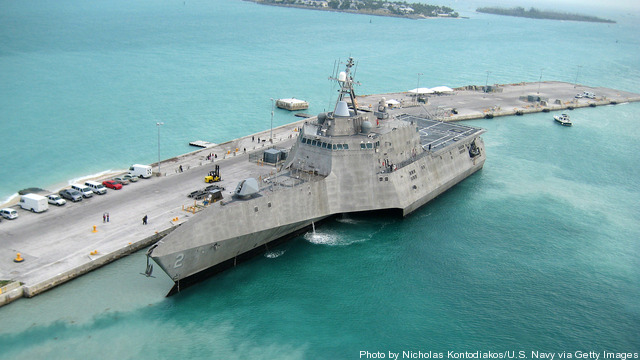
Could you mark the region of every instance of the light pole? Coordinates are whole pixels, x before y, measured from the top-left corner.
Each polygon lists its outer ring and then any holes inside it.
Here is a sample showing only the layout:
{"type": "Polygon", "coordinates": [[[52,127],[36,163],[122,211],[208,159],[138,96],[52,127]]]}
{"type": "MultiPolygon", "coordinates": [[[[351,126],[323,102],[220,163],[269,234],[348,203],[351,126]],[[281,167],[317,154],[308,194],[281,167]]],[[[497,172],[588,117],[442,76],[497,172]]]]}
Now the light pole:
{"type": "Polygon", "coordinates": [[[574,88],[576,88],[578,84],[577,82],[580,69],[583,66],[581,65],[576,66],[578,67],[576,75],[574,88]]]}
{"type": "Polygon", "coordinates": [[[162,122],[157,122],[156,124],[158,132],[158,176],[161,176],[160,165],[160,126],[164,125],[164,123],[162,122]]]}
{"type": "Polygon", "coordinates": [[[484,92],[486,93],[488,90],[488,79],[491,72],[492,71],[487,71],[487,75],[486,79],[484,92]]]}
{"type": "Polygon", "coordinates": [[[270,143],[273,143],[273,139],[272,135],[273,131],[273,127],[274,109],[274,100],[275,99],[271,98],[272,105],[271,114],[271,120],[270,137],[270,143]]]}
{"type": "Polygon", "coordinates": [[[422,73],[417,73],[417,84],[415,97],[417,102],[419,95],[419,90],[420,76],[424,74],[422,73]]]}
{"type": "Polygon", "coordinates": [[[542,76],[544,68],[541,68],[540,76],[539,80],[539,84],[537,94],[539,94],[540,90],[542,76]]]}

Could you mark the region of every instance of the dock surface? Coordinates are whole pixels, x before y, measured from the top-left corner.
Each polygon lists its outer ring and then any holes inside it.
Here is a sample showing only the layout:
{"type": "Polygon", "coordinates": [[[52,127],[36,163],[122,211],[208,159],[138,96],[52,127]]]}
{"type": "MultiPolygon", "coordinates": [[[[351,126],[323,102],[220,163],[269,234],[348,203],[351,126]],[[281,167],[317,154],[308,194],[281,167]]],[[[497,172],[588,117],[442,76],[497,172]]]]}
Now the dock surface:
{"type": "Polygon", "coordinates": [[[394,100],[398,102],[389,113],[393,115],[404,113],[442,121],[457,121],[504,116],[518,115],[546,111],[557,111],[585,107],[589,107],[640,101],[640,94],[600,87],[593,87],[553,81],[547,81],[539,83],[521,83],[492,86],[493,92],[483,92],[479,86],[474,89],[464,88],[456,88],[453,94],[435,94],[424,96],[425,103],[421,102],[420,96],[407,92],[359,96],[357,100],[359,109],[374,111],[382,97],[387,101],[394,100]],[[576,98],[576,94],[582,94],[586,91],[595,94],[595,98],[576,98]]]}
{"type": "MultiPolygon", "coordinates": [[[[217,184],[226,188],[223,195],[228,200],[238,182],[247,177],[264,178],[274,171],[274,167],[249,161],[249,156],[258,154],[272,146],[280,148],[290,147],[297,137],[296,129],[305,121],[302,120],[273,129],[274,142],[265,141],[258,143],[256,138],[269,139],[269,130],[163,161],[161,165],[162,176],[156,176],[157,164],[153,164],[154,176],[126,185],[120,190],[109,189],[105,195],[95,195],[91,198],[74,203],[69,201],[63,206],[49,205],[49,209],[42,213],[33,213],[23,210],[17,205],[10,205],[19,211],[19,218],[15,220],[3,220],[0,227],[0,279],[22,282],[22,286],[8,290],[0,291],[0,306],[23,296],[31,297],[115,260],[153,244],[192,216],[195,201],[187,196],[190,192],[205,188],[204,178],[216,165],[220,165],[222,181],[217,184]],[[18,252],[25,260],[20,263],[13,262],[18,252]],[[102,216],[109,213],[109,222],[104,221],[102,216]],[[142,218],[148,216],[147,225],[143,225],[142,218]]],[[[146,264],[140,264],[142,273],[146,264]]],[[[199,207],[202,201],[196,201],[199,207]]]]}
{"type": "MultiPolygon", "coordinates": [[[[48,211],[38,214],[25,211],[14,204],[3,204],[19,210],[19,218],[15,220],[3,220],[0,226],[0,280],[14,280],[23,284],[1,287],[0,306],[23,296],[31,297],[121,257],[150,245],[193,216],[193,212],[186,211],[195,204],[186,194],[205,187],[204,177],[216,165],[220,165],[222,182],[217,184],[225,187],[224,196],[228,200],[238,182],[247,177],[264,178],[274,171],[274,167],[248,160],[270,147],[288,148],[297,137],[296,129],[308,120],[303,119],[274,129],[274,143],[253,141],[258,138],[268,139],[268,130],[162,161],[162,174],[124,186],[122,190],[108,190],[107,195],[97,195],[77,203],[68,202],[62,208],[51,204],[48,211]],[[19,263],[13,262],[18,252],[25,260],[19,263]],[[145,214],[148,218],[148,225],[141,224],[145,214]],[[109,213],[109,222],[103,221],[104,213],[109,213]],[[208,155],[215,154],[217,158],[208,155]]],[[[559,82],[500,85],[500,92],[485,93],[474,89],[457,89],[453,95],[430,95],[423,101],[407,92],[361,96],[357,98],[359,108],[374,111],[381,97],[399,102],[390,112],[392,116],[410,115],[434,120],[455,121],[538,112],[639,101],[640,95],[606,88],[590,87],[559,82]],[[595,93],[595,99],[574,97],[585,91],[595,93]],[[542,98],[545,102],[524,100],[530,96],[542,98]]],[[[429,131],[425,131],[423,140],[428,141],[429,131]]],[[[140,263],[140,272],[144,271],[145,264],[140,263]]]]}

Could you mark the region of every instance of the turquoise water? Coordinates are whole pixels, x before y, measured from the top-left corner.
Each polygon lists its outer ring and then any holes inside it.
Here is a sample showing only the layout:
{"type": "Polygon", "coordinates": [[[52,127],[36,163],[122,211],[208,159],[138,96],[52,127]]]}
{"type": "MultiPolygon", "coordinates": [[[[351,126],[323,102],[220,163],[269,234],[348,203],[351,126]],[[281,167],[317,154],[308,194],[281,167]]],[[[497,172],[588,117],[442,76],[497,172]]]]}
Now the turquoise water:
{"type": "MultiPolygon", "coordinates": [[[[172,284],[160,271],[155,279],[141,276],[145,263],[144,254],[136,254],[34,298],[21,300],[0,309],[0,350],[3,358],[46,359],[262,358],[293,359],[359,358],[359,352],[452,351],[640,352],[640,204],[638,103],[574,110],[572,129],[555,125],[547,113],[468,122],[484,128],[488,159],[483,170],[403,220],[377,214],[353,215],[337,219],[269,253],[168,299],[163,297],[172,284]]],[[[79,176],[157,160],[157,121],[161,121],[162,158],[190,151],[187,142],[198,139],[220,142],[268,128],[272,98],[296,96],[311,102],[310,114],[325,110],[334,96],[329,80],[335,59],[351,56],[358,60],[359,94],[413,89],[421,72],[420,86],[484,84],[489,70],[489,83],[554,80],[580,83],[640,92],[640,49],[638,11],[614,13],[617,25],[532,20],[475,14],[469,2],[452,6],[471,19],[417,21],[262,6],[240,1],[39,1],[17,2],[0,0],[0,142],[3,146],[0,198],[6,199],[19,189],[30,186],[56,188],[79,176]]],[[[277,111],[274,123],[283,124],[295,120],[290,113],[277,111]]]]}

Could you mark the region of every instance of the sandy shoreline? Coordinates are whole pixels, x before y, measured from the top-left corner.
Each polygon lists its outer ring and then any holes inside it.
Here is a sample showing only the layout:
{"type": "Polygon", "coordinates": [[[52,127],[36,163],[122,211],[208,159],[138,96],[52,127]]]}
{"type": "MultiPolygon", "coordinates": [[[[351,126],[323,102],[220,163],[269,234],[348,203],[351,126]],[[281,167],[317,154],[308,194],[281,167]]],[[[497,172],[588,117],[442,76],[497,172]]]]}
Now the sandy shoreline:
{"type": "MultiPolygon", "coordinates": [[[[70,187],[71,184],[78,183],[83,183],[86,181],[97,181],[101,182],[105,180],[110,179],[119,175],[123,175],[127,173],[126,169],[116,170],[109,169],[95,174],[92,174],[70,179],[66,182],[60,182],[47,187],[51,189],[42,189],[45,190],[37,193],[41,195],[46,195],[54,193],[57,193],[63,189],[70,187]]],[[[11,207],[16,205],[19,203],[20,195],[16,192],[4,200],[0,207],[11,207]]]]}

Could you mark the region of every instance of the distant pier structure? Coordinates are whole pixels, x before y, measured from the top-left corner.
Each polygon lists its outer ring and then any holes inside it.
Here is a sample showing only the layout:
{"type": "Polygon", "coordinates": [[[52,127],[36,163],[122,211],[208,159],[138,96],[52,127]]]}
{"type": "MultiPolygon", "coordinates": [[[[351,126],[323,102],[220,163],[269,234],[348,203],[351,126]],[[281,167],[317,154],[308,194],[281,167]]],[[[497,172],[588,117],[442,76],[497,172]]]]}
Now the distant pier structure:
{"type": "Polygon", "coordinates": [[[208,148],[213,147],[217,144],[201,140],[196,140],[198,141],[193,141],[189,143],[189,145],[204,148],[208,148]]]}
{"type": "Polygon", "coordinates": [[[289,98],[285,99],[278,99],[276,102],[276,107],[292,111],[303,110],[308,109],[309,105],[310,104],[306,101],[302,100],[293,98],[289,98]]]}
{"type": "Polygon", "coordinates": [[[359,96],[357,102],[360,110],[375,110],[382,99],[389,105],[389,116],[405,114],[441,121],[459,121],[486,118],[490,119],[501,116],[522,115],[531,113],[570,110],[585,107],[592,107],[640,101],[640,94],[602,87],[596,87],[556,81],[528,82],[484,86],[470,85],[453,89],[445,88],[452,91],[433,91],[437,88],[428,89],[423,88],[394,93],[359,96]]]}

